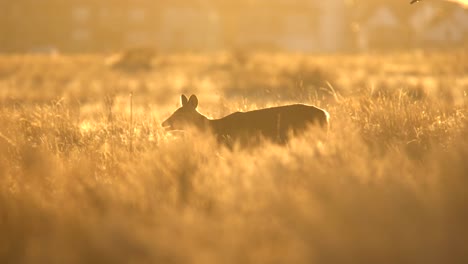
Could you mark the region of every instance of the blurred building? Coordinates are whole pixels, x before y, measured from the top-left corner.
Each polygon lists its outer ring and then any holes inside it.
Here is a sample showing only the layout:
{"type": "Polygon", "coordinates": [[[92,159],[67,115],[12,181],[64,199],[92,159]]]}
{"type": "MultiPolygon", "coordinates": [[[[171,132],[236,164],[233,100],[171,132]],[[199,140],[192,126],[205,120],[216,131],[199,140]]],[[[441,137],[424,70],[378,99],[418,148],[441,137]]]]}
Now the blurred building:
{"type": "Polygon", "coordinates": [[[424,48],[446,48],[461,47],[468,44],[468,11],[462,6],[454,2],[443,1],[423,2],[418,5],[402,5],[398,2],[392,2],[384,0],[377,0],[371,4],[361,6],[355,9],[355,20],[358,26],[355,31],[356,42],[356,46],[358,50],[381,49],[399,49],[419,47],[424,48]]]}
{"type": "Polygon", "coordinates": [[[76,0],[17,0],[13,1],[1,0],[0,5],[0,52],[47,52],[55,49],[68,52],[97,52],[118,50],[135,47],[149,47],[162,52],[169,51],[207,51],[233,49],[283,50],[305,52],[328,52],[382,48],[402,48],[421,45],[434,45],[438,46],[459,45],[466,42],[467,12],[458,5],[429,1],[417,6],[390,0],[360,1],[346,0],[236,0],[76,0]]]}
{"type": "Polygon", "coordinates": [[[468,13],[466,9],[461,8],[456,4],[447,4],[444,9],[439,6],[429,5],[425,6],[410,16],[410,24],[418,45],[429,45],[435,47],[443,47],[455,45],[461,46],[468,44],[468,13]]]}

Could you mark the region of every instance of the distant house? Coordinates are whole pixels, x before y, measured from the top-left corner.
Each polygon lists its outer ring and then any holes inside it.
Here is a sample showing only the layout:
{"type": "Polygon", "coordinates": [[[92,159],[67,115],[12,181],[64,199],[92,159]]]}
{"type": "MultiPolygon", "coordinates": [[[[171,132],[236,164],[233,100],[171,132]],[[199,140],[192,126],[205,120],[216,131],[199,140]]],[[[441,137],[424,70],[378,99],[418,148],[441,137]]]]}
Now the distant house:
{"type": "Polygon", "coordinates": [[[372,8],[366,10],[364,15],[361,15],[359,23],[359,29],[356,34],[357,45],[359,49],[365,51],[371,49],[386,49],[420,47],[448,47],[459,46],[467,43],[468,29],[468,10],[464,9],[461,5],[454,3],[441,1],[439,2],[425,2],[423,5],[413,6],[409,9],[398,4],[392,3],[375,4],[372,8]]]}
{"type": "Polygon", "coordinates": [[[402,22],[398,16],[397,16],[395,11],[388,7],[383,5],[375,9],[368,18],[361,22],[360,29],[357,40],[358,40],[358,46],[360,50],[366,50],[377,47],[381,49],[400,47],[400,38],[396,37],[401,34],[402,22]]]}
{"type": "Polygon", "coordinates": [[[453,3],[445,3],[441,4],[426,5],[415,11],[410,18],[410,24],[416,37],[418,44],[431,47],[447,47],[458,46],[468,44],[467,40],[468,30],[468,10],[462,8],[458,5],[453,3]]]}
{"type": "Polygon", "coordinates": [[[429,43],[433,46],[444,47],[450,46],[467,44],[468,28],[468,11],[463,9],[456,9],[451,11],[448,15],[442,18],[431,21],[427,24],[422,33],[421,36],[422,41],[429,43]]]}
{"type": "Polygon", "coordinates": [[[436,15],[437,11],[436,7],[432,5],[424,4],[417,8],[411,16],[409,20],[409,23],[412,28],[415,32],[415,33],[419,34],[424,31],[426,27],[433,19],[436,15]]]}

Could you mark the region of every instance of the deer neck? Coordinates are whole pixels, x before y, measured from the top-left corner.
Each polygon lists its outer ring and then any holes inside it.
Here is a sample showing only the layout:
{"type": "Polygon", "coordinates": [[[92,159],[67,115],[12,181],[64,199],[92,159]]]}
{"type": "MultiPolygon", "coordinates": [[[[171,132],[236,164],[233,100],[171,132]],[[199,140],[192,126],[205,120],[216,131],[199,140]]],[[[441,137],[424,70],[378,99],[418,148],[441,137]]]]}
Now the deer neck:
{"type": "Polygon", "coordinates": [[[222,128],[225,127],[226,127],[226,121],[222,118],[218,118],[220,119],[207,119],[207,127],[215,134],[222,134],[224,129],[222,128]]]}
{"type": "Polygon", "coordinates": [[[200,122],[199,120],[198,125],[199,129],[205,130],[209,130],[212,129],[212,120],[203,115],[200,115],[200,122]]]}
{"type": "Polygon", "coordinates": [[[202,116],[201,128],[204,130],[207,130],[212,132],[216,134],[218,134],[222,131],[222,127],[226,126],[225,125],[225,122],[223,118],[215,119],[210,119],[207,117],[203,115],[202,116]]]}

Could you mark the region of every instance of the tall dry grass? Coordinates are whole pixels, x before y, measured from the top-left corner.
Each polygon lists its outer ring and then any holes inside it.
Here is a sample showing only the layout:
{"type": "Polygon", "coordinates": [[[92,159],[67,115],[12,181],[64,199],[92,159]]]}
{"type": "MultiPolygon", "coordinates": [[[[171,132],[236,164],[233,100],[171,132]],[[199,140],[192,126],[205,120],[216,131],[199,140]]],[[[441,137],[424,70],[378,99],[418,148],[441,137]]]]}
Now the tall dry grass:
{"type": "Polygon", "coordinates": [[[148,70],[127,72],[110,66],[103,55],[42,57],[24,56],[0,57],[0,263],[465,263],[468,259],[468,199],[466,189],[468,185],[467,68],[466,51],[457,51],[452,53],[419,53],[340,56],[306,56],[282,54],[231,54],[158,56],[148,70]],[[200,99],[200,111],[217,118],[234,111],[297,102],[316,104],[329,110],[332,124],[326,140],[317,140],[317,131],[311,131],[282,147],[266,143],[253,149],[229,149],[218,145],[210,135],[165,133],[158,124],[177,107],[180,92],[197,93],[200,99]],[[133,107],[131,116],[129,92],[133,92],[133,107]]]}

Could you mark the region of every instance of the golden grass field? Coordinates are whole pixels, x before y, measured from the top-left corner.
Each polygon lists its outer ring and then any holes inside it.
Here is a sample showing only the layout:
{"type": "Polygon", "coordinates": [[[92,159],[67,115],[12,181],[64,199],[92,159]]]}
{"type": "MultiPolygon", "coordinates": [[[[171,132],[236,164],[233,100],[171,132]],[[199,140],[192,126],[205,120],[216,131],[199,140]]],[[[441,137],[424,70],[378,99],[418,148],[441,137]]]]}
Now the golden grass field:
{"type": "Polygon", "coordinates": [[[118,57],[103,55],[5,55],[0,57],[0,263],[467,263],[468,259],[468,54],[465,49],[451,52],[416,52],[361,55],[305,55],[241,52],[198,55],[160,55],[151,60],[148,69],[138,70],[134,62],[118,61],[118,57]],[[313,104],[328,110],[331,116],[331,127],[326,139],[320,139],[313,130],[283,146],[266,142],[254,148],[228,148],[218,145],[211,135],[192,133],[166,133],[159,124],[179,106],[180,93],[198,95],[199,111],[216,119],[233,112],[294,103],[313,104]]]}

